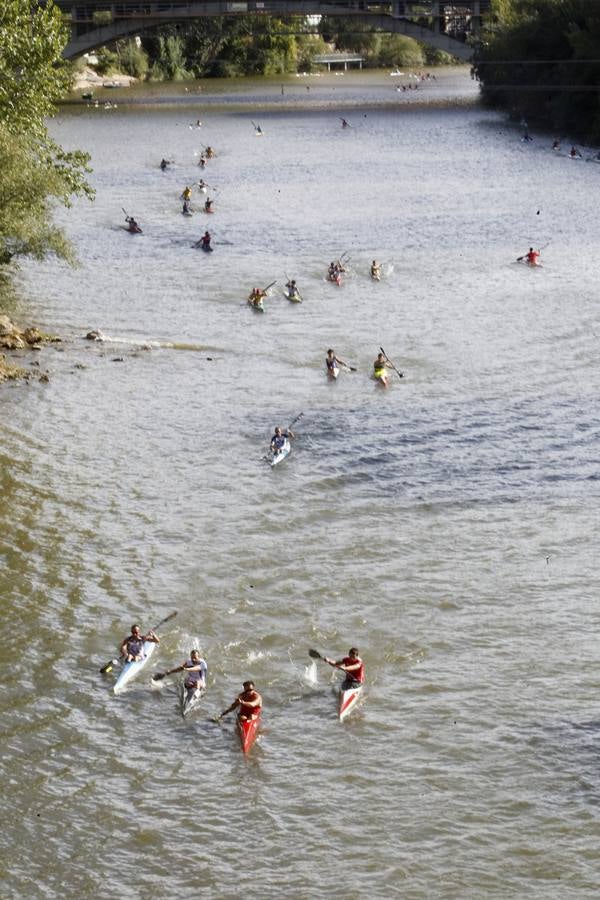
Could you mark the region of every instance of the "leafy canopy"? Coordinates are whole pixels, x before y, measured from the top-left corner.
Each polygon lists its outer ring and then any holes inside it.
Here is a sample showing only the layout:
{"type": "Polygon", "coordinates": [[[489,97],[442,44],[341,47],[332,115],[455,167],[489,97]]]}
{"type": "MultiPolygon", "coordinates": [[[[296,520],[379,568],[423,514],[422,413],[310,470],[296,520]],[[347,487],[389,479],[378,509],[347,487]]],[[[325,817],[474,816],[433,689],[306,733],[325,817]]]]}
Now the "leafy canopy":
{"type": "Polygon", "coordinates": [[[63,233],[51,223],[52,202],[57,201],[68,206],[73,196],[84,194],[92,199],[93,191],[84,178],[90,171],[88,154],[78,151],[66,152],[49,136],[45,119],[54,115],[58,103],[70,87],[70,66],[60,56],[69,36],[60,13],[51,0],[43,6],[29,0],[2,0],[0,11],[0,173],[0,265],[16,255],[31,255],[39,259],[51,252],[68,259],[73,256],[63,233]]]}

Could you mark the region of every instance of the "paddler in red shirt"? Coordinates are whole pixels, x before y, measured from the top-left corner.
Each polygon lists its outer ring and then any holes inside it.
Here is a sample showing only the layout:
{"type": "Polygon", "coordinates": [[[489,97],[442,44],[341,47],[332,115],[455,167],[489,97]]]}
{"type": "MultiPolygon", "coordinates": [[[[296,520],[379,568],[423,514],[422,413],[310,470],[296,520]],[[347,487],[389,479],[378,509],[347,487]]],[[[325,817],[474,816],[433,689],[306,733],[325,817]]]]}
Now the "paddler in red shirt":
{"type": "Polygon", "coordinates": [[[528,252],[524,255],[518,258],[517,261],[525,260],[526,263],[531,266],[535,266],[542,265],[538,262],[540,255],[540,251],[530,247],[528,252]]]}
{"type": "Polygon", "coordinates": [[[342,691],[356,684],[363,684],[365,679],[364,668],[364,664],[360,656],[357,648],[353,647],[348,652],[348,656],[338,661],[323,657],[324,661],[333,667],[338,668],[345,672],[346,678],[342,686],[342,691]]]}
{"type": "Polygon", "coordinates": [[[262,696],[257,692],[253,681],[244,681],[243,686],[244,690],[240,693],[234,702],[224,711],[219,715],[218,720],[235,709],[239,707],[239,712],[238,714],[241,719],[251,720],[257,718],[262,709],[262,696]]]}

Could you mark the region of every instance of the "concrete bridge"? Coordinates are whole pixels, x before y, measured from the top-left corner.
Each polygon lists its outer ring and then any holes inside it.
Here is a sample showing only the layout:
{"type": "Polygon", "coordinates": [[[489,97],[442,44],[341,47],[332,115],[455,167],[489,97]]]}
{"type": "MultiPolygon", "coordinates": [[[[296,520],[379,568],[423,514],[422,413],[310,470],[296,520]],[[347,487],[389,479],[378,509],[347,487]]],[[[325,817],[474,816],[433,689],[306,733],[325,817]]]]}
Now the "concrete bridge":
{"type": "Polygon", "coordinates": [[[250,15],[254,16],[299,17],[307,23],[303,31],[315,30],[308,17],[323,16],[349,17],[357,23],[357,30],[366,25],[384,32],[403,34],[450,53],[465,61],[470,60],[474,48],[466,38],[477,38],[482,14],[489,9],[490,0],[465,0],[457,6],[435,0],[393,0],[384,3],[367,0],[122,0],[54,0],[71,24],[71,38],[63,54],[67,58],[72,58],[119,39],[146,32],[160,25],[181,24],[202,17],[250,15]]]}

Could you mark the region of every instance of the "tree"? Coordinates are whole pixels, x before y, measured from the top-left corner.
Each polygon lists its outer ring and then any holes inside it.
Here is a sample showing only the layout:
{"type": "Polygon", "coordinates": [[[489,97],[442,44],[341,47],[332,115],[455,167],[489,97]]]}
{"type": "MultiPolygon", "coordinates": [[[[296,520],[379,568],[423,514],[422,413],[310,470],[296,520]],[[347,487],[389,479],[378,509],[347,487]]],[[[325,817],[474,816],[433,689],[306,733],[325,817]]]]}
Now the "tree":
{"type": "Polygon", "coordinates": [[[70,66],[60,57],[68,37],[59,9],[50,0],[43,6],[24,0],[5,0],[0,20],[0,188],[0,264],[4,264],[15,256],[28,254],[40,259],[51,251],[66,259],[72,258],[71,250],[62,232],[51,223],[51,208],[54,200],[68,206],[73,196],[84,194],[92,199],[93,191],[84,179],[89,170],[89,155],[78,151],[66,152],[48,134],[45,119],[55,114],[57,104],[70,86],[70,66]]]}
{"type": "Polygon", "coordinates": [[[482,97],[487,104],[509,108],[513,114],[553,128],[557,133],[570,133],[591,141],[600,140],[600,99],[597,87],[600,82],[600,19],[596,0],[493,0],[494,27],[477,56],[474,68],[483,86],[482,97]]]}

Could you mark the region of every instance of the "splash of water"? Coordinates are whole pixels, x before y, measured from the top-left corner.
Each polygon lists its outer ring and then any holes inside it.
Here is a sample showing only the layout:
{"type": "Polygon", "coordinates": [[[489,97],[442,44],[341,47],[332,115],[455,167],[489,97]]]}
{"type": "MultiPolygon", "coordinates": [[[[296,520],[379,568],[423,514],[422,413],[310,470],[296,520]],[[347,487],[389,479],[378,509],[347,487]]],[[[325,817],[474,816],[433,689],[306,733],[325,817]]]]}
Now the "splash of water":
{"type": "Polygon", "coordinates": [[[316,685],[318,683],[317,668],[316,660],[312,660],[304,669],[304,679],[308,684],[312,685],[316,685]]]}

